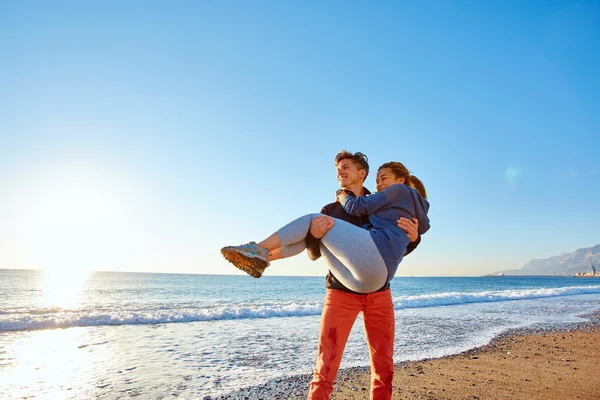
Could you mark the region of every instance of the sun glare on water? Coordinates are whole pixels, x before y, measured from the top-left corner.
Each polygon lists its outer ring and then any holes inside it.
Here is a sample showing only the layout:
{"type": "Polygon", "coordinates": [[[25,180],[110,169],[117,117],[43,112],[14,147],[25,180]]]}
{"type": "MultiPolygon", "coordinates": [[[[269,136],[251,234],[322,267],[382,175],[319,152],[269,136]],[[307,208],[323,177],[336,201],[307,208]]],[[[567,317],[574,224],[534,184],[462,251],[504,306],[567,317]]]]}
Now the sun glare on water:
{"type": "Polygon", "coordinates": [[[59,307],[63,309],[67,309],[75,307],[78,303],[84,300],[83,295],[85,287],[92,273],[87,270],[72,272],[48,269],[43,271],[43,293],[44,301],[48,307],[59,307]]]}
{"type": "Polygon", "coordinates": [[[91,398],[87,393],[90,377],[94,377],[93,358],[107,358],[109,354],[103,354],[98,349],[95,354],[80,348],[82,343],[88,344],[88,331],[81,329],[59,329],[35,331],[15,339],[6,350],[10,358],[16,360],[10,367],[4,369],[0,375],[0,392],[7,394],[9,399],[25,399],[30,398],[53,399],[82,399],[91,398]]]}

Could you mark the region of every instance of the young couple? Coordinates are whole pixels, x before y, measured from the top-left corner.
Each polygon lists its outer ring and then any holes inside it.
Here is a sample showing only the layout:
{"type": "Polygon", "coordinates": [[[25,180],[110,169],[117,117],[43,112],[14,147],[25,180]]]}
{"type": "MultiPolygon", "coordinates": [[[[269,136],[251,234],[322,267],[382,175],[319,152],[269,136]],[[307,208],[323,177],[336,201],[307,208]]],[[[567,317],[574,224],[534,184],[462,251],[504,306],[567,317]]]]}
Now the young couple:
{"type": "Polygon", "coordinates": [[[225,247],[221,251],[226,259],[255,278],[259,278],[272,261],[297,255],[307,248],[311,260],[323,256],[329,267],[327,290],[322,317],[317,363],[311,384],[309,399],[328,399],[339,367],[347,339],[358,313],[363,312],[365,331],[371,355],[371,399],[389,399],[392,395],[394,330],[395,324],[392,299],[389,285],[404,255],[413,250],[420,241],[420,235],[429,230],[428,205],[424,185],[399,162],[390,162],[382,165],[377,172],[376,184],[378,192],[371,194],[362,186],[369,171],[368,160],[364,154],[342,151],[334,158],[341,189],[337,193],[337,201],[324,207],[321,214],[309,214],[292,221],[259,243],[251,242],[245,245],[225,247]]]}

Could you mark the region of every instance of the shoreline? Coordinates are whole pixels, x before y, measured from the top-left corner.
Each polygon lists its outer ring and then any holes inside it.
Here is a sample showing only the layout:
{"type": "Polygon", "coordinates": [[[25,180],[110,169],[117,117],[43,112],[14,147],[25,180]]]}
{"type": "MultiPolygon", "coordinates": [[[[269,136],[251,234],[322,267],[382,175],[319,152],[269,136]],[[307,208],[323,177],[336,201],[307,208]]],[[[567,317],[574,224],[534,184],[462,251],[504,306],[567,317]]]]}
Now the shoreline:
{"type": "MultiPolygon", "coordinates": [[[[487,344],[457,354],[436,358],[408,361],[395,364],[394,387],[393,392],[394,398],[409,399],[513,399],[524,398],[533,399],[564,398],[595,399],[600,398],[600,375],[595,372],[600,353],[600,310],[579,315],[589,321],[512,329],[503,333],[487,344]]],[[[231,393],[215,397],[205,396],[206,400],[306,399],[312,374],[301,374],[273,379],[263,384],[239,389],[231,393]]],[[[363,399],[369,397],[370,385],[370,366],[343,368],[338,372],[331,399],[363,399]]]]}

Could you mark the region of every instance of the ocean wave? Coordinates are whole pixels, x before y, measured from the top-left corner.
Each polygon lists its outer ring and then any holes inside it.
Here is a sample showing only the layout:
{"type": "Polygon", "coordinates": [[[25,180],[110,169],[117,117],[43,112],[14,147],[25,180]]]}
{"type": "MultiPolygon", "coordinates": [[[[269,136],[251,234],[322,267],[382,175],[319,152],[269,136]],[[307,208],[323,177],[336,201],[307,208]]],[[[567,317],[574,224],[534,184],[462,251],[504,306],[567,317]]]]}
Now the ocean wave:
{"type": "Polygon", "coordinates": [[[423,308],[445,306],[476,303],[497,302],[516,300],[525,300],[577,295],[592,294],[600,294],[600,285],[596,286],[588,286],[527,289],[492,291],[472,292],[453,292],[407,296],[398,296],[393,299],[395,309],[418,308],[423,308]]]}
{"type": "MultiPolygon", "coordinates": [[[[320,299],[313,301],[274,301],[270,302],[193,304],[157,304],[122,306],[118,308],[98,307],[68,310],[51,309],[39,310],[3,310],[0,314],[0,331],[15,331],[112,325],[129,325],[177,323],[245,319],[316,316],[320,315],[323,303],[320,299]]],[[[587,294],[600,294],[600,286],[590,286],[473,292],[451,292],[410,296],[397,296],[392,299],[396,310],[411,308],[426,308],[464,304],[536,299],[587,294]]]]}
{"type": "Polygon", "coordinates": [[[9,316],[0,317],[0,331],[15,331],[110,325],[132,325],[211,321],[224,320],[249,319],[307,316],[320,315],[322,307],[322,302],[274,302],[272,303],[263,303],[220,305],[209,307],[166,308],[162,306],[135,310],[128,309],[116,309],[112,311],[96,312],[92,311],[70,310],[52,314],[36,314],[32,312],[4,314],[9,316]]]}

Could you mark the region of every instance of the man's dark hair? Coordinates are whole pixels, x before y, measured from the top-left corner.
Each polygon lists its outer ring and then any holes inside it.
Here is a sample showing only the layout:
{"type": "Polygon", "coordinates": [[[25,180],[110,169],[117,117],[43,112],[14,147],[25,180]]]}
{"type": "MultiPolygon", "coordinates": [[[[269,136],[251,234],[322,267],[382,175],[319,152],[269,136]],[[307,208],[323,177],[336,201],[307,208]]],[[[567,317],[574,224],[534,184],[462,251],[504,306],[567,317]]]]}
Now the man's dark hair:
{"type": "Polygon", "coordinates": [[[369,172],[369,168],[368,159],[366,155],[360,152],[352,153],[345,150],[341,150],[335,157],[335,164],[336,168],[340,161],[345,159],[349,159],[353,161],[359,170],[363,169],[366,170],[365,180],[369,172]]]}

